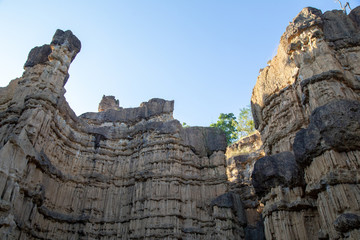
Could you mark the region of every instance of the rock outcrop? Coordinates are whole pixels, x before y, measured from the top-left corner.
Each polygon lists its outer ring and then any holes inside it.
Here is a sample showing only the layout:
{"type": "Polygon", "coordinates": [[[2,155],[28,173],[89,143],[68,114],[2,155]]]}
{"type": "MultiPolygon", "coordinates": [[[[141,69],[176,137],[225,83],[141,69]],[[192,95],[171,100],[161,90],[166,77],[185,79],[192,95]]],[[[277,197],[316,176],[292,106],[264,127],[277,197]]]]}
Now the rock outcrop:
{"type": "Polygon", "coordinates": [[[264,232],[263,221],[261,215],[263,208],[261,204],[252,184],[252,174],[256,161],[264,156],[264,152],[262,148],[262,141],[259,132],[255,132],[254,134],[243,138],[228,147],[226,151],[227,165],[227,169],[226,169],[231,192],[237,193],[240,197],[242,201],[247,223],[245,230],[245,239],[250,240],[258,240],[265,239],[264,232]]]}
{"type": "Polygon", "coordinates": [[[100,103],[99,102],[98,110],[99,112],[103,112],[111,109],[116,110],[120,110],[119,101],[120,100],[115,99],[115,96],[107,96],[103,95],[103,97],[100,103]]]}
{"type": "Polygon", "coordinates": [[[226,173],[226,141],[224,133],[216,128],[191,127],[183,129],[179,121],[173,119],[173,102],[155,98],[143,103],[137,108],[121,108],[114,97],[104,97],[97,113],[86,113],[77,117],[66,102],[64,86],[69,77],[68,69],[81,47],[80,41],[69,31],[58,30],[51,44],[35,48],[30,52],[22,77],[14,80],[6,87],[0,89],[0,233],[1,239],[241,239],[245,237],[246,219],[243,204],[238,193],[230,191],[226,173]]]}
{"type": "Polygon", "coordinates": [[[255,164],[252,180],[256,191],[264,204],[263,214],[266,239],[360,239],[359,217],[360,211],[360,144],[360,7],[356,7],[347,15],[342,11],[335,10],[323,13],[319,10],[312,8],[304,8],[288,27],[281,38],[277,54],[261,72],[252,94],[252,107],[255,124],[261,135],[266,155],[255,164]]]}

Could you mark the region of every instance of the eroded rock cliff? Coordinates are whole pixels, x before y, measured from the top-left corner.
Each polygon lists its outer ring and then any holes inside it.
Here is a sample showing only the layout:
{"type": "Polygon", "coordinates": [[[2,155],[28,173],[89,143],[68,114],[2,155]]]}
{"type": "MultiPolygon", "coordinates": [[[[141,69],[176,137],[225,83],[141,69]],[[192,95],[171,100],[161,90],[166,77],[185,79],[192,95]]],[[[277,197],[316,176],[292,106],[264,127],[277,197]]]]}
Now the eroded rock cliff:
{"type": "Polygon", "coordinates": [[[304,8],[288,27],[281,38],[277,54],[261,72],[253,91],[252,100],[252,108],[256,127],[260,131],[266,156],[255,163],[252,182],[258,195],[265,204],[263,214],[266,239],[360,239],[360,231],[358,221],[360,214],[360,114],[360,7],[356,7],[348,15],[342,11],[335,10],[323,13],[319,10],[312,8],[304,8]]]}
{"type": "Polygon", "coordinates": [[[265,239],[263,221],[261,214],[264,206],[260,203],[259,198],[256,194],[252,182],[252,174],[254,166],[258,159],[262,158],[264,155],[261,138],[259,132],[255,132],[254,134],[243,138],[228,147],[226,151],[227,165],[227,169],[226,169],[231,192],[237,193],[240,197],[242,201],[247,223],[245,230],[245,240],[260,240],[265,239]]]}
{"type": "Polygon", "coordinates": [[[69,31],[56,31],[51,44],[34,48],[29,54],[23,75],[0,90],[0,238],[5,239],[263,239],[265,234],[266,239],[360,239],[360,10],[358,6],[347,15],[341,11],[322,12],[313,8],[304,8],[288,27],[281,39],[277,55],[260,74],[252,95],[252,108],[256,126],[260,133],[248,137],[227,148],[224,134],[216,128],[192,127],[184,128],[173,117],[174,102],[154,98],[136,108],[122,108],[114,96],[104,96],[99,105],[99,112],[76,116],[66,101],[64,86],[69,78],[68,69],[81,48],[81,42],[69,31]]]}
{"type": "Polygon", "coordinates": [[[0,225],[0,239],[240,239],[244,238],[246,222],[243,205],[239,195],[228,191],[225,156],[226,142],[225,136],[219,129],[198,127],[183,129],[180,123],[172,117],[174,102],[160,99],[152,99],[136,108],[121,108],[114,97],[104,97],[97,113],[86,113],[77,118],[64,98],[64,86],[69,77],[68,69],[81,47],[80,41],[69,31],[57,30],[50,45],[33,48],[26,62],[23,76],[10,82],[8,86],[0,89],[0,225]]]}

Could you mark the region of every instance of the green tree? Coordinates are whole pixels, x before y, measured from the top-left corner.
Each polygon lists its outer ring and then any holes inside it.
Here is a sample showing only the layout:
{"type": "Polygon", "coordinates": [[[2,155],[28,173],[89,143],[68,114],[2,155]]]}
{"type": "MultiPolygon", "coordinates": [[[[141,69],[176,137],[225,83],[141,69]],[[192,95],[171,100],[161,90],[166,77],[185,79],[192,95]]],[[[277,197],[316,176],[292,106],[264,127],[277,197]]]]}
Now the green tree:
{"type": "Polygon", "coordinates": [[[188,126],[186,122],[183,122],[182,125],[183,128],[187,128],[190,127],[189,124],[188,126]]]}
{"type": "Polygon", "coordinates": [[[221,113],[219,117],[217,122],[210,125],[210,127],[217,127],[221,129],[225,132],[227,143],[228,145],[235,141],[238,137],[237,132],[237,128],[238,122],[237,124],[236,118],[233,113],[229,113],[227,114],[221,113]]]}
{"type": "Polygon", "coordinates": [[[250,106],[248,106],[241,109],[237,120],[235,116],[232,112],[227,114],[221,113],[219,117],[217,122],[210,125],[210,127],[217,127],[221,129],[225,132],[227,143],[229,145],[239,139],[248,135],[249,135],[255,131],[254,123],[252,115],[250,106]]]}
{"type": "Polygon", "coordinates": [[[238,117],[237,133],[239,137],[240,138],[249,135],[255,131],[255,128],[251,110],[251,108],[252,107],[248,106],[241,109],[238,117]]]}

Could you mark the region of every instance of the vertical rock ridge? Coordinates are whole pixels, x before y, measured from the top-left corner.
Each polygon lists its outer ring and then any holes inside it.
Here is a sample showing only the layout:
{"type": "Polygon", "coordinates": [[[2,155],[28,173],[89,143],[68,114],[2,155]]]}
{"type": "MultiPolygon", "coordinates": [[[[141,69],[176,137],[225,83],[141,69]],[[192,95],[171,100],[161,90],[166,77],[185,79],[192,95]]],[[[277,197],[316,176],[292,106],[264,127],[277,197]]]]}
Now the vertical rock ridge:
{"type": "Polygon", "coordinates": [[[356,218],[360,212],[359,200],[360,194],[358,177],[360,162],[359,148],[360,132],[360,118],[359,114],[360,94],[359,89],[360,49],[359,6],[348,15],[341,11],[336,10],[323,13],[317,9],[309,8],[303,9],[286,30],[281,39],[277,55],[260,74],[253,91],[252,100],[252,108],[256,126],[260,133],[264,144],[264,150],[267,156],[256,161],[252,177],[254,187],[264,206],[263,213],[266,239],[360,239],[360,233],[356,218]],[[292,159],[290,164],[283,165],[284,159],[279,157],[285,154],[289,155],[288,159],[292,159]]]}

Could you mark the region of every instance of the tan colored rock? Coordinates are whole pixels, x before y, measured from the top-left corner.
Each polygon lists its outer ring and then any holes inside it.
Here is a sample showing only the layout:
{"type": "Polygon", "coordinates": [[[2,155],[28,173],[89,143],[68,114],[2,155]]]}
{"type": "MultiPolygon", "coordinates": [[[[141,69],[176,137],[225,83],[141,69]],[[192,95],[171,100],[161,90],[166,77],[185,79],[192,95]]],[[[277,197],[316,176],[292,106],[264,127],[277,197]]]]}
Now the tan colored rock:
{"type": "Polygon", "coordinates": [[[318,9],[304,8],[288,27],[281,39],[277,55],[261,73],[253,90],[252,105],[255,122],[263,141],[266,157],[258,160],[254,168],[252,179],[256,191],[262,198],[266,239],[358,239],[360,212],[359,201],[360,197],[359,176],[360,159],[359,155],[360,129],[360,83],[359,78],[360,60],[360,8],[356,7],[348,16],[342,11],[330,11],[323,14],[318,9]]]}
{"type": "Polygon", "coordinates": [[[260,158],[264,156],[264,152],[262,148],[262,141],[259,132],[255,132],[254,134],[243,138],[227,147],[226,151],[227,165],[226,171],[227,171],[228,180],[230,183],[230,191],[239,194],[243,203],[245,212],[247,225],[245,229],[245,239],[264,239],[264,230],[261,215],[263,206],[260,204],[259,199],[256,195],[254,188],[251,182],[252,181],[251,177],[255,162],[260,158]]]}
{"type": "Polygon", "coordinates": [[[313,110],[335,99],[349,99],[360,100],[359,95],[360,85],[359,80],[360,56],[359,31],[358,22],[352,20],[351,16],[356,16],[357,10],[347,16],[340,11],[327,12],[322,14],[320,10],[312,8],[304,8],[288,27],[281,39],[277,55],[272,59],[267,67],[261,71],[253,91],[252,100],[252,107],[255,124],[262,137],[266,154],[273,154],[285,151],[291,151],[296,132],[308,125],[309,117],[313,110]],[[339,29],[338,24],[344,24],[339,29]]]}
{"type": "Polygon", "coordinates": [[[69,31],[57,30],[48,53],[47,48],[32,51],[27,62],[23,76],[10,82],[9,86],[0,89],[0,239],[244,239],[246,220],[242,203],[238,194],[228,193],[229,185],[227,180],[225,155],[226,143],[225,135],[216,128],[182,128],[180,123],[172,118],[173,102],[155,98],[143,103],[140,107],[127,109],[110,109],[97,113],[87,113],[78,118],[64,99],[64,85],[68,78],[68,68],[80,49],[80,41],[69,31]]]}
{"type": "Polygon", "coordinates": [[[278,239],[282,240],[293,239],[318,239],[318,235],[320,227],[320,222],[316,207],[316,203],[314,199],[310,198],[303,198],[304,193],[301,187],[289,188],[278,187],[276,188],[272,188],[271,192],[266,195],[263,199],[266,204],[263,213],[266,239],[278,239]]]}
{"type": "Polygon", "coordinates": [[[251,176],[253,169],[256,160],[264,156],[264,153],[262,149],[262,143],[260,134],[257,132],[249,136],[243,138],[238,141],[227,147],[226,151],[227,165],[227,172],[228,180],[233,183],[237,183],[241,184],[250,185],[251,183],[251,176]]]}
{"type": "Polygon", "coordinates": [[[99,103],[98,110],[100,112],[106,111],[110,109],[116,110],[120,110],[119,102],[120,101],[114,98],[116,97],[112,96],[107,96],[103,95],[101,102],[99,103]]]}

